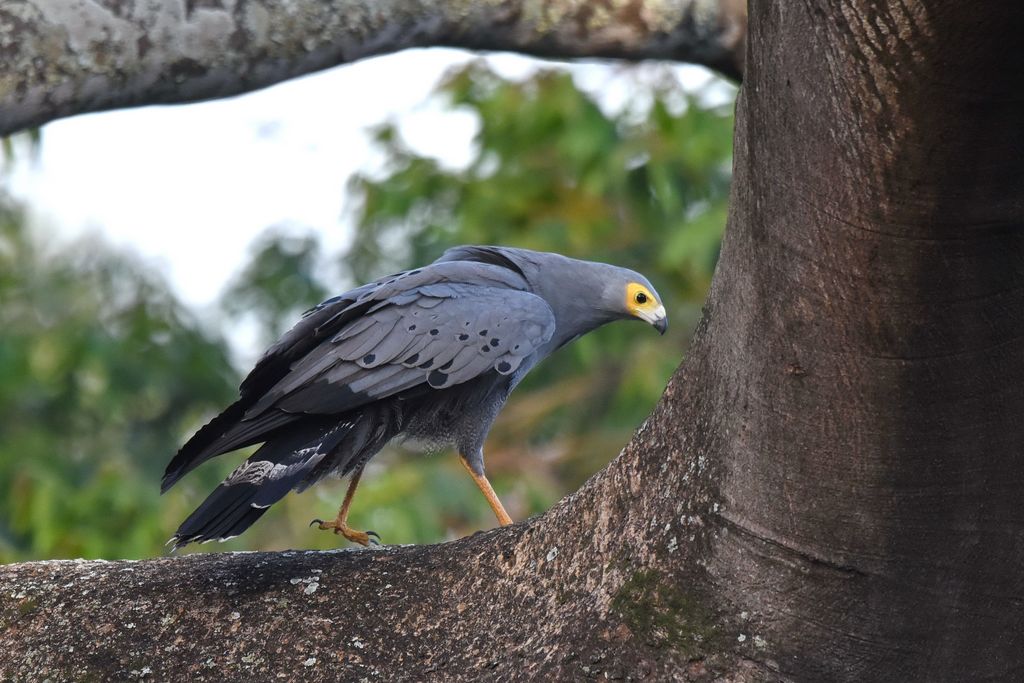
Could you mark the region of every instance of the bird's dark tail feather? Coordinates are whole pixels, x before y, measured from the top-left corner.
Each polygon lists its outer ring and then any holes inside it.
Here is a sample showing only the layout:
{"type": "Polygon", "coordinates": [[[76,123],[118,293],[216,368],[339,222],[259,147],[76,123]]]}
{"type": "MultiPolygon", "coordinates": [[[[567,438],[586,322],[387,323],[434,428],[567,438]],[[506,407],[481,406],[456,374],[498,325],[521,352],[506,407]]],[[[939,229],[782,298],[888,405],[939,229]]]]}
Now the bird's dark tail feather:
{"type": "Polygon", "coordinates": [[[359,419],[352,420],[337,420],[328,425],[322,418],[314,422],[308,421],[294,425],[266,442],[218,486],[199,507],[183,522],[170,541],[176,550],[190,543],[229,539],[240,534],[260,518],[267,508],[295,488],[303,488],[311,483],[310,479],[315,470],[322,476],[333,469],[316,467],[329,455],[332,464],[344,470],[347,461],[360,450],[360,439],[354,439],[355,443],[345,443],[359,419]]]}
{"type": "Polygon", "coordinates": [[[240,400],[230,406],[199,430],[178,452],[167,466],[161,482],[161,493],[165,492],[187,473],[213,457],[241,448],[266,441],[272,438],[287,425],[302,420],[304,416],[273,410],[249,420],[243,419],[248,406],[240,400]]]}
{"type": "Polygon", "coordinates": [[[220,437],[243,417],[244,411],[241,401],[237,401],[204,426],[189,439],[182,447],[167,466],[161,482],[161,493],[165,493],[170,488],[183,476],[213,455],[203,456],[220,437]]]}

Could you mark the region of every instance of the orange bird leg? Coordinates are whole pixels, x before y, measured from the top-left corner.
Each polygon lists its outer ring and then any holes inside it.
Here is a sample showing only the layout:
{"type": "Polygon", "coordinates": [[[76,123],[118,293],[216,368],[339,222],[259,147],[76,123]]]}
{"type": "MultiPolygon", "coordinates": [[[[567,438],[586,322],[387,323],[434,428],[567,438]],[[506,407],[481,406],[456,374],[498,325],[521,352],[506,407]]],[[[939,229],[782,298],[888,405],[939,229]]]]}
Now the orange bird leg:
{"type": "Polygon", "coordinates": [[[372,544],[379,545],[379,541],[370,537],[379,535],[372,531],[364,532],[351,529],[347,524],[347,518],[350,506],[364,467],[360,466],[353,474],[341,506],[335,520],[327,522],[317,519],[310,524],[318,524],[318,528],[322,530],[332,529],[334,533],[342,535],[350,541],[366,546],[372,544]]]}
{"type": "Polygon", "coordinates": [[[488,480],[484,474],[477,474],[468,463],[465,458],[460,455],[460,461],[472,478],[484,496],[498,520],[499,524],[503,526],[513,524],[512,520],[504,508],[488,480]]]}

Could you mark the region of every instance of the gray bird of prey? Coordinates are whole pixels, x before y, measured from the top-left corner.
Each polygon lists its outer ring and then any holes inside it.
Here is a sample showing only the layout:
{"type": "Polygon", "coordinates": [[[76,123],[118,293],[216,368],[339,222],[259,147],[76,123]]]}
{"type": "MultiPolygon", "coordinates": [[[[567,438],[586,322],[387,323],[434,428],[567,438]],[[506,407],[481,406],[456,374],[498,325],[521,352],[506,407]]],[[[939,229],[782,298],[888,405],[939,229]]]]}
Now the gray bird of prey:
{"type": "Polygon", "coordinates": [[[642,319],[664,334],[667,324],[665,308],[648,279],[631,270],[550,253],[492,246],[461,246],[450,249],[434,263],[373,282],[320,303],[268,350],[240,386],[240,399],[198,431],[171,460],[162,479],[162,493],[207,459],[245,447],[263,444],[233,471],[181,525],[170,541],[176,549],[196,541],[225,540],[241,534],[289,491],[302,491],[330,474],[351,479],[336,520],[312,522],[363,545],[376,544],[375,533],[352,530],[346,521],[364,465],[394,437],[411,437],[436,447],[453,446],[503,526],[512,522],[485,476],[483,447],[487,433],[512,390],[539,361],[573,340],[605,324],[620,319],[642,319]]]}

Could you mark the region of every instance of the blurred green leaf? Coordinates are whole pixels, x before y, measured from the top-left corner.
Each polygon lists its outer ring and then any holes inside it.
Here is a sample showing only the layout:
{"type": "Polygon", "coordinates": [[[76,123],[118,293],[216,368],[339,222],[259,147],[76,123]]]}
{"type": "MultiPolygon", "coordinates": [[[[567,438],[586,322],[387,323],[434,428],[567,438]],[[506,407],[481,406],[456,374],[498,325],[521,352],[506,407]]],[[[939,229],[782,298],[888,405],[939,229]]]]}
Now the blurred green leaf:
{"type": "Polygon", "coordinates": [[[93,239],[59,248],[26,230],[23,212],[10,200],[0,195],[0,494],[0,561],[46,557],[114,557],[153,554],[169,533],[156,483],[168,456],[177,449],[183,435],[233,395],[236,376],[228,361],[224,343],[216,332],[205,329],[171,294],[165,282],[139,262],[93,239]]]}
{"type": "MultiPolygon", "coordinates": [[[[245,454],[234,454],[205,463],[164,497],[157,496],[162,468],[187,436],[235,398],[237,382],[224,338],[245,321],[267,342],[293,323],[301,311],[331,294],[325,282],[361,282],[433,260],[447,247],[463,243],[494,243],[554,251],[631,267],[649,276],[670,309],[671,329],[666,338],[639,324],[609,325],[557,353],[522,382],[499,419],[487,444],[488,472],[501,498],[516,519],[539,512],[601,468],[622,447],[653,406],[686,346],[711,278],[725,221],[731,162],[731,107],[706,107],[702,93],[684,93],[666,72],[649,108],[608,115],[564,73],[549,70],[522,82],[503,80],[480,63],[451,73],[439,90],[451,107],[472,113],[480,120],[473,161],[455,171],[410,149],[394,125],[380,125],[373,134],[385,160],[382,172],[353,178],[349,189],[358,200],[355,240],[337,270],[315,236],[272,228],[252,245],[249,263],[225,291],[216,321],[206,325],[180,304],[161,277],[139,261],[95,239],[62,246],[38,230],[28,230],[21,207],[0,196],[0,561],[55,557],[138,557],[163,553],[162,543],[245,454]]],[[[390,447],[369,464],[349,518],[357,528],[376,530],[390,543],[437,541],[495,525],[493,514],[451,453],[421,455],[390,447]]],[[[345,482],[324,482],[306,493],[288,496],[241,538],[195,550],[330,548],[342,543],[334,535],[305,528],[310,519],[334,514],[345,490],[345,482]]]]}

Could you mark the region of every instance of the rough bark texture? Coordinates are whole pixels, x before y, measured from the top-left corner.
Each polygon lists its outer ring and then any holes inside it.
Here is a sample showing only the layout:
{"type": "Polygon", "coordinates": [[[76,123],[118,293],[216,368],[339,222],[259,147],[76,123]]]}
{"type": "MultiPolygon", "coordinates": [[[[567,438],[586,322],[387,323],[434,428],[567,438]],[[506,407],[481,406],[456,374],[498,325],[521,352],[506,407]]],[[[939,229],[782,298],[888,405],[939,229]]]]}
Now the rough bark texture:
{"type": "Polygon", "coordinates": [[[981,8],[958,2],[895,2],[752,3],[749,66],[739,104],[735,175],[730,224],[708,309],[706,385],[727,393],[718,428],[727,441],[716,453],[728,469],[722,480],[725,531],[710,564],[720,586],[736,594],[753,619],[775,632],[771,644],[782,669],[809,680],[1018,680],[1024,666],[1024,512],[1024,228],[1024,33],[1024,7],[1002,2],[981,8]]]}
{"type": "Polygon", "coordinates": [[[739,0],[610,0],[602,3],[555,0],[254,0],[7,0],[0,4],[0,135],[78,113],[147,104],[186,102],[234,95],[338,64],[418,46],[448,46],[492,50],[510,50],[548,57],[610,57],[630,59],[670,59],[705,64],[738,79],[742,64],[746,22],[745,5],[739,0]]]}
{"type": "Polygon", "coordinates": [[[708,309],[698,382],[712,389],[723,404],[706,415],[725,442],[712,451],[724,465],[722,535],[708,564],[717,584],[772,634],[769,647],[783,670],[807,680],[1015,680],[1024,664],[1024,509],[1020,504],[1024,467],[1024,276],[1024,58],[1022,6],[1006,3],[979,8],[956,2],[752,3],[748,68],[738,107],[735,175],[729,228],[708,309]]]}
{"type": "Polygon", "coordinates": [[[958,1],[756,2],[752,3],[748,67],[738,106],[733,203],[721,260],[692,352],[631,444],[609,467],[542,517],[449,544],[360,552],[226,555],[120,563],[34,563],[0,569],[0,670],[14,680],[152,677],[157,679],[462,680],[571,680],[589,677],[664,680],[938,681],[1017,680],[1024,668],[1024,556],[1024,235],[1024,75],[1022,10],[1013,2],[982,8],[958,1]]]}
{"type": "Polygon", "coordinates": [[[151,676],[153,680],[352,680],[425,681],[626,679],[631,680],[765,680],[766,665],[746,660],[766,647],[760,636],[746,631],[745,614],[722,612],[705,589],[703,563],[717,533],[715,479],[706,439],[679,434],[679,417],[697,397],[678,392],[683,375],[677,375],[657,409],[622,455],[579,490],[541,517],[446,544],[351,551],[198,555],[133,562],[41,561],[0,568],[0,622],[0,674],[15,680],[123,680],[151,676]]]}

